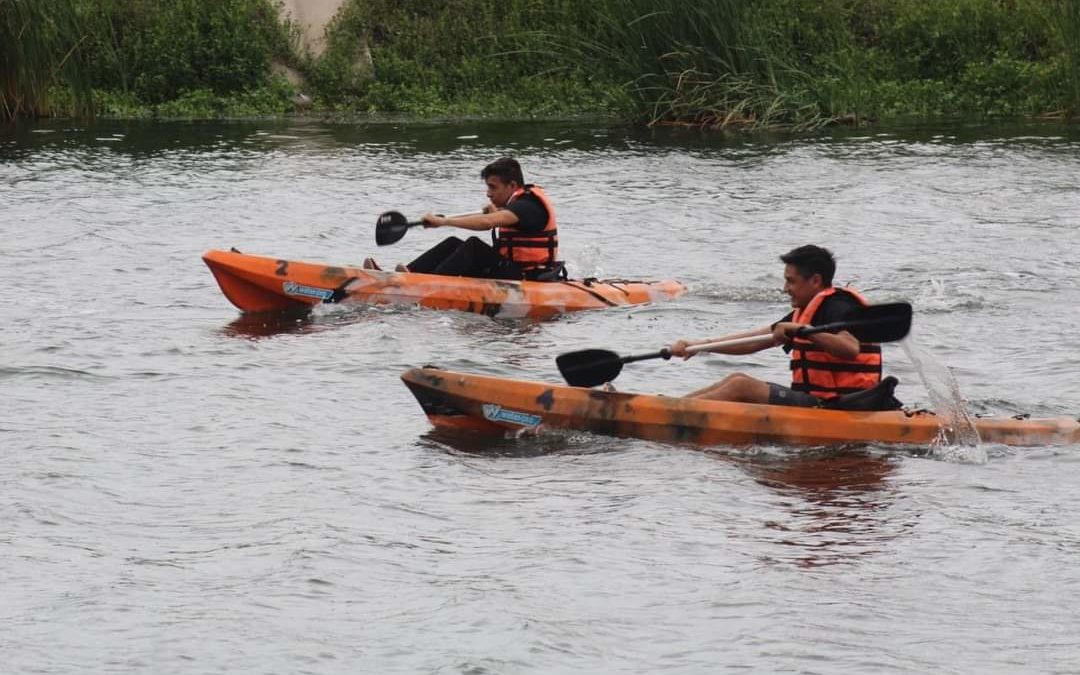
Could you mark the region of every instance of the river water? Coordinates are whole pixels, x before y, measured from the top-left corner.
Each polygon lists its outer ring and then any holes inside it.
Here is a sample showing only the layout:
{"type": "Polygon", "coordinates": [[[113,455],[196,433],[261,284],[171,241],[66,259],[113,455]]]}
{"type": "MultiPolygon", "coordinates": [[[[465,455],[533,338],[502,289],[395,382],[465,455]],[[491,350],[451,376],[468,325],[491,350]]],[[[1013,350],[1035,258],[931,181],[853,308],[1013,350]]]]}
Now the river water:
{"type": "MultiPolygon", "coordinates": [[[[1080,672],[1080,447],[923,449],[754,447],[700,449],[580,434],[492,440],[434,432],[398,376],[421,364],[556,382],[555,355],[583,347],[650,352],[680,337],[708,337],[761,326],[786,312],[778,255],[804,242],[826,245],[839,257],[838,283],[853,283],[875,301],[910,300],[917,311],[910,344],[950,371],[972,414],[1080,415],[1080,129],[1052,125],[845,130],[807,137],[733,137],[682,131],[637,132],[591,124],[332,125],[267,123],[36,125],[0,135],[0,326],[0,430],[5,471],[0,472],[0,660],[11,673],[1042,673],[1080,672]],[[232,247],[282,258],[353,264],[375,253],[384,265],[411,259],[444,233],[412,230],[398,245],[375,250],[374,221],[379,212],[470,211],[483,204],[482,165],[512,153],[558,205],[564,254],[574,275],[682,279],[692,291],[680,301],[523,324],[454,313],[325,305],[308,318],[274,323],[242,321],[199,259],[204,249],[232,247]]],[[[738,370],[781,382],[788,375],[782,352],[628,364],[616,384],[622,390],[679,394],[738,370]]],[[[904,349],[888,344],[885,369],[901,378],[898,396],[913,408],[932,403],[904,349]]]]}

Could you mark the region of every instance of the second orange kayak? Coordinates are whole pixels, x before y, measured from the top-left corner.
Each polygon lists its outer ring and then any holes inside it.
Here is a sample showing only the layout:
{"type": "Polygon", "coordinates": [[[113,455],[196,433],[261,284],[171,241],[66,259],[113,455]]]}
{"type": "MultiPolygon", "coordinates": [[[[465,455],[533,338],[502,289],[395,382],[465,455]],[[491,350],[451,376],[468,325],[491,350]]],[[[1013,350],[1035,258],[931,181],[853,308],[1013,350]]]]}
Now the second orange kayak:
{"type": "MultiPolygon", "coordinates": [[[[931,412],[887,411],[863,412],[725,402],[600,390],[455,372],[430,367],[409,369],[401,377],[435,426],[500,433],[545,427],[588,431],[616,436],[705,445],[726,444],[768,444],[823,445],[853,443],[878,443],[924,445],[932,443],[941,431],[942,421],[931,412]]],[[[975,425],[983,442],[1022,446],[1080,443],[1080,421],[1069,418],[1024,419],[1010,418],[979,418],[975,425]]]]}
{"type": "Polygon", "coordinates": [[[529,281],[509,281],[373,270],[344,266],[336,266],[243,254],[236,251],[210,250],[202,256],[226,297],[243,312],[261,312],[300,309],[317,304],[350,301],[466,311],[495,317],[545,319],[569,312],[646,303],[678,297],[686,292],[685,286],[677,281],[572,280],[543,282],[529,281]]]}

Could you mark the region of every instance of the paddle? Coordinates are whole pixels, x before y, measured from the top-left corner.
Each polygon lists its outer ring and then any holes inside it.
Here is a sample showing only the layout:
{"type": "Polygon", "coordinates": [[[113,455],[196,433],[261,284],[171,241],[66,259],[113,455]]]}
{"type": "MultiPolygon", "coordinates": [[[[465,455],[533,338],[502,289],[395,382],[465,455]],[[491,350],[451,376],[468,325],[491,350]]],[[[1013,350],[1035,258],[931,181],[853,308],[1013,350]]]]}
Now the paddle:
{"type": "MultiPolygon", "coordinates": [[[[397,211],[388,211],[383,213],[378,217],[376,225],[376,246],[383,246],[395,243],[401,239],[410,228],[423,225],[423,220],[410,221],[401,213],[397,211]]],[[[451,218],[462,217],[476,214],[468,213],[451,216],[451,218]]]]}
{"type": "MultiPolygon", "coordinates": [[[[911,305],[907,303],[888,303],[861,308],[854,317],[848,320],[819,326],[804,326],[795,333],[795,337],[804,337],[812,334],[845,330],[853,334],[860,342],[879,343],[896,341],[904,338],[910,330],[912,315],[911,305]]],[[[622,357],[611,351],[600,349],[589,349],[561,354],[556,359],[557,366],[567,383],[573,386],[591,387],[611,381],[617,377],[626,363],[657,358],[670,359],[672,355],[668,348],[656,352],[622,357]]],[[[687,348],[687,352],[693,354],[718,348],[760,343],[764,346],[772,345],[772,335],[757,335],[753,336],[696,345],[687,348]]]]}

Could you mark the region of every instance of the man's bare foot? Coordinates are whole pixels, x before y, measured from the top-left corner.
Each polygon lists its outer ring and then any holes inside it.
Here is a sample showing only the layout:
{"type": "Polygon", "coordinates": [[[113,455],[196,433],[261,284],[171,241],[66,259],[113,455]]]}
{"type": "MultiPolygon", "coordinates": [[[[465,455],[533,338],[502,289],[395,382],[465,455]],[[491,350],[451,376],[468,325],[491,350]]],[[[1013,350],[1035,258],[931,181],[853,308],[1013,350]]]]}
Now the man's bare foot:
{"type": "Polygon", "coordinates": [[[381,270],[381,269],[376,262],[373,257],[368,257],[363,260],[362,266],[363,269],[377,270],[381,270]]]}
{"type": "Polygon", "coordinates": [[[395,270],[397,272],[408,272],[410,271],[408,267],[404,264],[400,263],[396,265],[395,270]]]}

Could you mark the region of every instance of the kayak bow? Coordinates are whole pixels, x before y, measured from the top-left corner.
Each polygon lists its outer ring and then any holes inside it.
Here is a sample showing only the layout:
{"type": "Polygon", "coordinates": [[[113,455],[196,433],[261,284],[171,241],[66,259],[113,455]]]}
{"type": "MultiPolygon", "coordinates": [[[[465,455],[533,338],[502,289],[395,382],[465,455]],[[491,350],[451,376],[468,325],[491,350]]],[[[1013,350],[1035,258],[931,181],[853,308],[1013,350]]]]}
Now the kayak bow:
{"type": "MultiPolygon", "coordinates": [[[[740,403],[607,391],[447,371],[429,367],[411,369],[401,376],[435,426],[501,433],[539,426],[587,431],[609,435],[705,445],[726,444],[771,444],[822,445],[848,443],[931,444],[940,434],[940,419],[929,411],[890,411],[860,412],[740,403]]],[[[1022,446],[1080,443],[1080,422],[1067,418],[1028,419],[1006,418],[980,418],[975,423],[983,442],[1022,446]]]]}
{"type": "Polygon", "coordinates": [[[685,286],[677,281],[606,281],[584,280],[550,281],[509,281],[412,273],[404,273],[294,261],[244,254],[234,251],[210,250],[202,256],[227,298],[243,312],[264,312],[303,309],[320,303],[359,302],[457,310],[507,318],[550,318],[561,313],[639,304],[675,298],[686,292],[685,286]]]}

